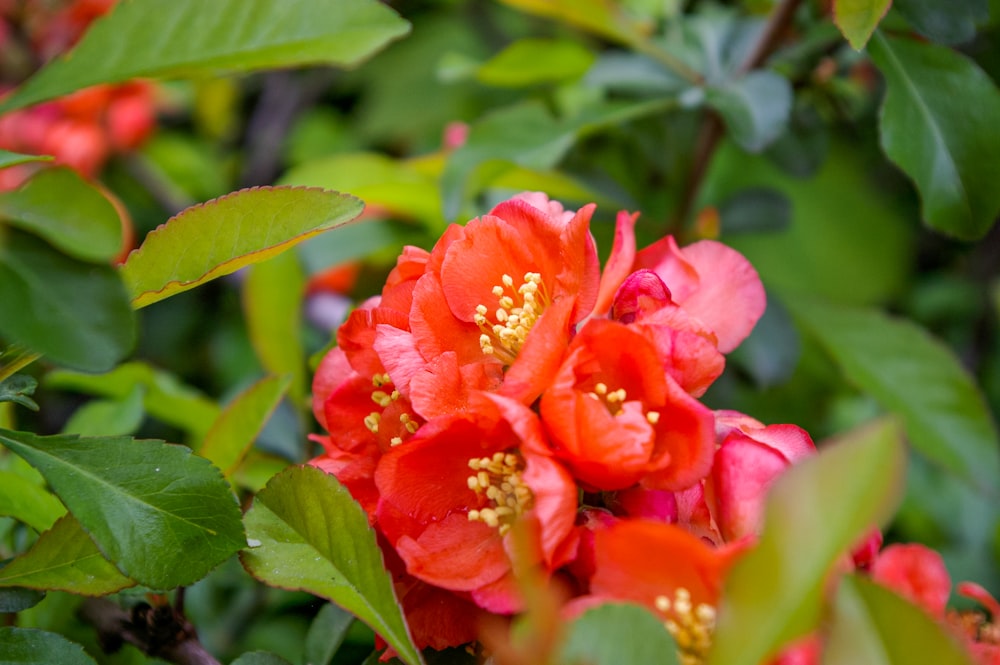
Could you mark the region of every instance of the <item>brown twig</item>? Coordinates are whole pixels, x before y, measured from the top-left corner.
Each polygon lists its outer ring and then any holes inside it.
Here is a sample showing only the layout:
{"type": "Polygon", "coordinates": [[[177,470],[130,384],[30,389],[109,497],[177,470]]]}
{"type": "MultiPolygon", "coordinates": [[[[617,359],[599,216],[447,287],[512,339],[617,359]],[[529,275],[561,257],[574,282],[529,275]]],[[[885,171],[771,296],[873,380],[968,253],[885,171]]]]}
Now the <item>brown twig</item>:
{"type": "Polygon", "coordinates": [[[219,661],[210,654],[199,641],[191,623],[173,607],[167,605],[151,606],[143,602],[127,611],[105,598],[88,598],[81,605],[79,612],[81,618],[95,627],[102,649],[109,653],[115,652],[126,642],[133,645],[147,655],[178,665],[220,665],[219,661]]]}

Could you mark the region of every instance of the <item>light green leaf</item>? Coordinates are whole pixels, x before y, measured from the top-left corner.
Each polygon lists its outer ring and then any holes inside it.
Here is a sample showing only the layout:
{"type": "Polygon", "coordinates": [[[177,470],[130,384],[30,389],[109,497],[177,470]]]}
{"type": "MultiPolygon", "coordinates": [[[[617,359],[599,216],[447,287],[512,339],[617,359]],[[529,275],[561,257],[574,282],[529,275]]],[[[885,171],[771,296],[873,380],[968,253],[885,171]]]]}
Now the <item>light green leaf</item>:
{"type": "Polygon", "coordinates": [[[145,411],[158,420],[185,430],[197,440],[201,439],[219,416],[221,409],[212,401],[192,387],[183,384],[173,375],[137,361],[120,365],[110,372],[98,375],[59,370],[51,372],[45,376],[45,384],[53,388],[73,390],[107,397],[120,402],[128,399],[131,394],[138,389],[143,396],[143,404],[145,411]]]}
{"type": "Polygon", "coordinates": [[[306,0],[177,0],[166,2],[154,0],[134,0],[117,4],[109,15],[96,21],[73,50],[44,68],[0,105],[0,113],[60,96],[97,83],[122,81],[134,78],[181,77],[223,72],[236,72],[314,64],[352,66],[409,30],[409,24],[376,0],[339,0],[333,5],[306,0]]]}
{"type": "Polygon", "coordinates": [[[61,167],[40,171],[17,190],[0,193],[0,218],[8,223],[40,236],[53,246],[66,254],[85,261],[108,262],[120,252],[122,247],[122,230],[121,221],[112,203],[96,188],[71,169],[61,167]]]}
{"type": "Polygon", "coordinates": [[[790,468],[774,485],[767,498],[763,531],[757,545],[736,563],[727,578],[719,620],[707,665],[758,665],[786,643],[815,629],[821,616],[828,577],[836,561],[863,537],[867,530],[890,519],[902,493],[905,473],[905,451],[898,428],[892,423],[881,422],[850,433],[840,441],[822,446],[818,455],[790,468]]]}
{"type": "Polygon", "coordinates": [[[305,661],[311,665],[328,665],[342,643],[354,619],[352,615],[333,603],[327,603],[319,611],[309,627],[304,646],[304,653],[305,661]]]}
{"type": "Polygon", "coordinates": [[[14,472],[8,471],[0,471],[0,516],[12,517],[40,532],[49,528],[67,510],[57,498],[44,488],[14,472]]]}
{"type": "Polygon", "coordinates": [[[63,428],[62,433],[86,436],[109,436],[128,435],[136,432],[144,419],[143,398],[143,388],[136,384],[124,399],[95,400],[88,402],[75,411],[63,428]]]}
{"type": "Polygon", "coordinates": [[[616,3],[609,0],[501,0],[502,3],[528,13],[556,19],[613,40],[625,43],[634,43],[652,26],[645,26],[631,20],[616,3]]]}
{"type": "Polygon", "coordinates": [[[136,582],[123,575],[115,566],[102,555],[94,541],[72,515],[65,515],[49,530],[43,533],[28,551],[17,557],[0,570],[0,587],[23,587],[40,590],[59,590],[81,595],[96,596],[110,594],[135,585],[136,582]]]}
{"type": "Polygon", "coordinates": [[[786,78],[772,71],[758,70],[719,86],[709,87],[706,92],[706,101],[721,114],[734,141],[746,150],[756,152],[765,148],[783,132],[787,124],[791,110],[792,96],[791,85],[786,78]]]}
{"type": "Polygon", "coordinates": [[[1000,208],[1000,187],[996,187],[995,165],[1000,164],[1000,133],[995,131],[994,118],[1000,117],[1000,92],[992,80],[970,59],[950,49],[908,39],[892,38],[876,33],[869,47],[873,60],[886,78],[887,90],[881,113],[880,132],[882,147],[888,157],[913,180],[921,196],[923,218],[934,229],[965,240],[981,238],[992,225],[1000,208]]]}
{"type": "Polygon", "coordinates": [[[844,36],[855,50],[861,50],[871,37],[875,29],[892,4],[892,0],[835,0],[833,9],[834,15],[834,21],[844,36]]]}
{"type": "Polygon", "coordinates": [[[574,80],[582,76],[594,62],[595,56],[577,41],[530,38],[525,38],[514,42],[477,69],[477,77],[479,81],[488,85],[507,87],[520,87],[548,83],[555,83],[574,80]]]}
{"type": "Polygon", "coordinates": [[[206,436],[204,442],[198,452],[223,471],[224,475],[229,478],[240,463],[280,401],[289,384],[289,377],[268,377],[259,381],[237,396],[223,411],[206,436]]]}
{"type": "Polygon", "coordinates": [[[922,609],[911,604],[891,591],[865,578],[850,574],[840,581],[824,655],[824,665],[910,665],[914,663],[933,663],[937,665],[972,665],[972,661],[942,624],[935,621],[922,609]]]}
{"type": "Polygon", "coordinates": [[[240,554],[245,568],[260,581],[281,588],[306,591],[335,602],[358,617],[385,639],[408,665],[423,663],[422,657],[412,642],[372,529],[364,512],[347,491],[333,476],[313,467],[293,467],[275,477],[257,495],[245,518],[250,547],[240,554]]]}
{"type": "Polygon", "coordinates": [[[50,665],[55,662],[64,665],[97,665],[93,659],[85,653],[82,646],[70,641],[58,634],[40,630],[11,627],[0,627],[0,665],[50,665]]]}
{"type": "Polygon", "coordinates": [[[125,356],[133,346],[135,334],[134,316],[120,278],[111,267],[80,262],[58,253],[42,241],[25,233],[10,231],[0,246],[0,335],[48,357],[55,362],[86,371],[106,371],[125,356]]]}
{"type": "Polygon", "coordinates": [[[948,44],[960,44],[972,40],[975,36],[978,22],[987,20],[990,16],[989,0],[953,0],[943,3],[938,0],[895,0],[892,5],[912,24],[915,29],[932,40],[948,44]]]}
{"type": "Polygon", "coordinates": [[[0,168],[3,168],[23,163],[38,161],[52,161],[53,157],[49,156],[45,156],[22,154],[0,149],[0,168]]]}
{"type": "Polygon", "coordinates": [[[660,621],[645,608],[630,604],[608,603],[589,610],[571,623],[557,663],[564,665],[648,665],[652,663],[659,665],[673,665],[678,663],[676,644],[660,621]]]}
{"type": "Polygon", "coordinates": [[[262,187],[239,191],[185,210],[149,234],[139,249],[131,253],[121,270],[135,307],[139,308],[276,255],[303,240],[357,218],[365,205],[354,197],[336,192],[307,188],[262,187]]]}
{"type": "Polygon", "coordinates": [[[300,407],[306,406],[307,381],[305,352],[302,338],[303,306],[306,280],[296,252],[288,252],[248,268],[242,291],[243,308],[250,340],[255,353],[263,368],[270,374],[289,376],[289,394],[294,404],[300,407]]]}
{"type": "Polygon", "coordinates": [[[239,508],[227,484],[217,469],[185,447],[126,437],[79,438],[74,436],[40,436],[0,429],[0,442],[38,469],[58,496],[96,542],[104,554],[126,575],[153,589],[168,589],[196,582],[245,544],[239,508]]]}
{"type": "Polygon", "coordinates": [[[949,349],[915,324],[870,310],[822,304],[812,299],[794,299],[787,301],[794,316],[836,360],[849,380],[873,396],[885,407],[903,419],[908,437],[915,448],[939,465],[994,496],[1000,493],[1000,442],[983,397],[972,379],[949,349]]]}

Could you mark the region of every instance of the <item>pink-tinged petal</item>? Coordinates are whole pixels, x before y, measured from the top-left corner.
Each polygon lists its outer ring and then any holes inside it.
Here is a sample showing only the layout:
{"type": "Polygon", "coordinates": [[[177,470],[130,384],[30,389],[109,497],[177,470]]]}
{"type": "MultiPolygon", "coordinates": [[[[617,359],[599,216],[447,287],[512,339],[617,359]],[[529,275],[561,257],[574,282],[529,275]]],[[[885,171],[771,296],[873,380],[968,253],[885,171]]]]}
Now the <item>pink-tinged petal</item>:
{"type": "Polygon", "coordinates": [[[415,346],[414,336],[408,331],[384,324],[377,324],[373,346],[396,387],[403,395],[408,396],[410,383],[414,375],[425,367],[426,362],[415,346]]]}
{"type": "Polygon", "coordinates": [[[461,415],[471,413],[474,409],[473,402],[480,391],[489,391],[497,389],[503,381],[502,370],[498,363],[482,363],[459,365],[457,355],[453,352],[445,352],[428,363],[415,374],[410,383],[410,397],[415,411],[426,419],[447,415],[461,415]]]}
{"type": "Polygon", "coordinates": [[[676,523],[678,519],[678,504],[674,493],[663,490],[650,490],[639,487],[633,487],[615,493],[611,501],[610,506],[616,514],[633,517],[653,519],[667,523],[676,523]]]}
{"type": "Polygon", "coordinates": [[[352,367],[360,374],[369,378],[384,371],[381,360],[373,347],[377,325],[384,324],[404,330],[408,328],[407,316],[399,311],[377,307],[372,309],[355,309],[337,332],[338,346],[346,355],[352,367]]]}
{"type": "MultiPolygon", "coordinates": [[[[544,213],[549,217],[560,222],[565,223],[572,219],[575,215],[574,211],[565,210],[561,202],[549,199],[548,195],[542,192],[530,191],[525,191],[514,196],[511,200],[516,200],[525,202],[544,213]]],[[[502,213],[498,216],[503,216],[503,210],[504,204],[500,203],[491,214],[497,214],[496,211],[499,207],[502,213]]]]}
{"type": "Polygon", "coordinates": [[[652,464],[657,470],[652,472],[641,484],[652,489],[682,490],[702,480],[710,472],[714,450],[714,419],[712,411],[684,391],[668,374],[666,378],[667,397],[664,405],[659,408],[660,419],[657,425],[657,457],[652,464]]]}
{"type": "Polygon", "coordinates": [[[798,640],[783,649],[779,655],[767,665],[817,665],[821,664],[822,647],[823,643],[818,634],[814,633],[798,640]]]}
{"type": "Polygon", "coordinates": [[[419,579],[442,588],[454,591],[471,591],[496,581],[510,569],[510,564],[497,530],[482,523],[469,521],[465,515],[456,513],[448,516],[441,521],[429,524],[417,539],[405,535],[395,543],[396,551],[406,564],[408,573],[419,579]]]}
{"type": "Polygon", "coordinates": [[[589,229],[590,220],[596,204],[588,204],[580,209],[562,231],[560,245],[562,270],[557,274],[556,285],[558,290],[574,295],[575,307],[570,320],[576,324],[591,314],[598,297],[600,274],[600,264],[596,246],[589,229]]]}
{"type": "Polygon", "coordinates": [[[716,453],[712,473],[716,521],[723,536],[728,541],[733,541],[745,536],[759,533],[762,521],[766,493],[777,477],[787,469],[789,463],[780,453],[743,434],[736,432],[729,435],[716,453]]]}
{"type": "Polygon", "coordinates": [[[678,246],[673,236],[667,236],[637,252],[634,269],[651,269],[663,280],[672,295],[675,302],[682,303],[700,288],[700,278],[698,269],[690,263],[686,256],[678,246]]]}
{"type": "Polygon", "coordinates": [[[577,507],[577,489],[572,477],[562,466],[550,458],[536,455],[525,455],[526,467],[522,478],[532,491],[535,499],[530,513],[537,521],[540,532],[539,542],[544,561],[551,570],[567,562],[557,560],[560,553],[567,554],[567,549],[562,546],[564,542],[572,533],[577,507]]]}
{"type": "Polygon", "coordinates": [[[523,601],[513,571],[508,571],[507,573],[495,581],[471,591],[470,596],[473,602],[479,607],[494,614],[510,615],[523,610],[523,601]]]}
{"type": "Polygon", "coordinates": [[[870,570],[880,551],[883,543],[883,536],[879,528],[873,526],[860,543],[852,548],[851,553],[851,557],[856,568],[860,570],[870,570]]]}
{"type": "Polygon", "coordinates": [[[631,271],[636,252],[636,245],[634,229],[639,213],[630,214],[625,211],[620,211],[617,216],[615,234],[611,251],[600,280],[598,298],[594,308],[594,315],[603,315],[608,311],[622,282],[631,271]]]}
{"type": "Polygon", "coordinates": [[[816,451],[816,447],[808,433],[803,429],[795,425],[787,424],[776,424],[767,426],[758,430],[746,432],[753,438],[767,445],[782,454],[788,461],[793,463],[814,455],[816,451]]]}
{"type": "Polygon", "coordinates": [[[942,558],[936,551],[919,544],[893,544],[883,550],[872,566],[872,578],[877,582],[923,608],[936,618],[943,618],[951,587],[951,580],[942,558]]]}
{"type": "Polygon", "coordinates": [[[655,346],[667,373],[688,393],[694,397],[701,397],[716,379],[721,375],[725,367],[725,357],[717,349],[713,339],[694,332],[656,325],[642,325],[638,327],[655,346]]]}
{"type": "Polygon", "coordinates": [[[342,349],[335,347],[323,357],[314,376],[312,391],[312,402],[313,412],[317,420],[325,429],[329,431],[325,413],[325,403],[333,392],[354,373],[342,349]]]}
{"type": "Polygon", "coordinates": [[[716,434],[717,440],[721,443],[732,431],[736,430],[746,433],[762,429],[766,426],[760,421],[740,412],[732,410],[718,410],[715,412],[716,426],[716,434]]]}
{"type": "Polygon", "coordinates": [[[674,493],[674,497],[677,503],[677,525],[708,542],[720,545],[724,542],[712,516],[707,502],[703,483],[698,483],[686,489],[674,493]]]}
{"type": "Polygon", "coordinates": [[[661,278],[655,272],[646,269],[633,272],[626,277],[615,294],[610,314],[611,318],[622,323],[629,324],[647,315],[664,307],[674,304],[671,293],[661,278]]]}
{"type": "Polygon", "coordinates": [[[973,582],[964,581],[956,585],[957,594],[976,601],[986,609],[990,614],[994,622],[1000,621],[1000,602],[997,601],[990,592],[980,585],[973,582]]]}

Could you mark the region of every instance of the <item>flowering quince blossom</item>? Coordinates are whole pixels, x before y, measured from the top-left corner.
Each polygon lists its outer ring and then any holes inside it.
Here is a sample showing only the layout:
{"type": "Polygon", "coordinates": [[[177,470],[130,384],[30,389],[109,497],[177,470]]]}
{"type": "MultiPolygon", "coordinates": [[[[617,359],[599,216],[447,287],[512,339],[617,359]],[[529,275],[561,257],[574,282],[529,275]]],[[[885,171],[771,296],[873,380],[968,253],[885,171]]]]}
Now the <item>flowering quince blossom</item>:
{"type": "MultiPolygon", "coordinates": [[[[359,305],[337,331],[337,344],[320,363],[313,385],[313,412],[328,434],[312,437],[324,450],[310,463],[335,475],[364,509],[376,533],[417,647],[441,649],[475,640],[478,616],[515,614],[525,606],[512,571],[527,564],[572,593],[567,614],[613,598],[642,603],[662,617],[685,663],[700,663],[710,645],[724,575],[733,561],[757,540],[767,491],[781,472],[816,450],[806,431],[792,425],[768,425],[734,411],[712,411],[698,399],[723,371],[725,358],[749,333],[765,308],[764,289],[748,260],[719,242],[704,240],[681,248],[671,236],[638,251],[633,233],[638,214],[618,213],[614,245],[602,273],[589,227],[594,205],[573,211],[539,193],[525,193],[464,224],[450,226],[430,251],[405,247],[379,295],[359,305]],[[531,537],[515,539],[515,528],[531,537]]],[[[782,653],[782,665],[817,662],[818,640],[810,638],[782,653]]],[[[880,544],[873,534],[863,548],[869,561],[880,544]]]]}

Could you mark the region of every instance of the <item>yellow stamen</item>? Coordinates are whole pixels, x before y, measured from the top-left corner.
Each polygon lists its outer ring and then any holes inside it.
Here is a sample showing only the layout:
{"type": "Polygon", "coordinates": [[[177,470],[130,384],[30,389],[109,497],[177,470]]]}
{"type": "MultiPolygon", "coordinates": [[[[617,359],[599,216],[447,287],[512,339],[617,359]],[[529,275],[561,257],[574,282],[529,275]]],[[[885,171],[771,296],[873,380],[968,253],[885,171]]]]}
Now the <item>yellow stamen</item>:
{"type": "Polygon", "coordinates": [[[705,602],[694,606],[688,589],[676,588],[673,599],[666,596],[659,596],[654,599],[654,607],[665,615],[669,614],[664,621],[664,626],[673,637],[678,648],[679,661],[684,665],[702,665],[705,661],[711,643],[717,616],[715,608],[705,602]]]}
{"type": "Polygon", "coordinates": [[[477,305],[473,320],[482,332],[479,341],[483,353],[499,358],[506,364],[512,364],[547,302],[540,273],[527,272],[523,282],[515,291],[513,278],[506,274],[502,275],[500,284],[494,286],[490,292],[497,298],[498,307],[494,311],[493,316],[496,323],[491,324],[488,316],[489,308],[484,304],[477,305]]]}
{"type": "Polygon", "coordinates": [[[468,461],[468,467],[476,473],[467,477],[467,484],[470,490],[483,494],[490,504],[477,510],[470,510],[467,517],[471,521],[479,521],[498,529],[501,535],[506,534],[515,520],[532,506],[533,500],[531,490],[523,483],[522,476],[524,464],[519,455],[512,453],[497,452],[489,457],[473,458],[468,461]]]}

